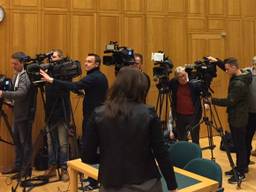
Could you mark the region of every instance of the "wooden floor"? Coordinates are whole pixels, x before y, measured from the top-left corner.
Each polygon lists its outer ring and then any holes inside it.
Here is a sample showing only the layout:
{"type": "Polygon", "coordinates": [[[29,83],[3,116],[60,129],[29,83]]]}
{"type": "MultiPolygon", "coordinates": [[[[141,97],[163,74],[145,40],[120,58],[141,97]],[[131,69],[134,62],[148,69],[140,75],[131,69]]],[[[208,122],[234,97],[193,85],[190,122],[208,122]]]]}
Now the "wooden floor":
{"type": "MultiPolygon", "coordinates": [[[[252,165],[251,165],[249,169],[249,173],[247,174],[246,181],[242,183],[242,189],[239,190],[239,192],[255,192],[256,190],[256,164],[252,165]]],[[[33,192],[68,192],[69,190],[69,183],[60,182],[56,182],[54,183],[48,184],[43,186],[32,189],[33,192]]],[[[227,159],[226,153],[219,150],[220,137],[214,137],[214,142],[217,146],[214,151],[214,157],[216,158],[216,162],[220,164],[222,168],[223,172],[229,170],[230,168],[229,163],[227,159]]],[[[0,175],[0,192],[11,192],[11,187],[14,187],[16,183],[11,181],[8,177],[0,175]]],[[[227,177],[223,175],[223,185],[225,189],[226,192],[231,192],[236,191],[236,185],[232,185],[227,183],[227,177]]],[[[209,159],[210,159],[210,150],[205,150],[207,151],[203,151],[203,157],[209,159]]],[[[201,139],[200,143],[202,147],[207,146],[208,140],[206,139],[201,139]]],[[[33,175],[37,175],[42,173],[39,172],[35,172],[34,170],[33,175]]],[[[256,158],[252,156],[252,160],[256,162],[256,158]]],[[[22,192],[21,188],[18,188],[17,192],[22,192]]],[[[254,143],[253,147],[254,145],[255,147],[255,141],[254,143]]],[[[233,159],[235,159],[234,156],[233,159]]]]}

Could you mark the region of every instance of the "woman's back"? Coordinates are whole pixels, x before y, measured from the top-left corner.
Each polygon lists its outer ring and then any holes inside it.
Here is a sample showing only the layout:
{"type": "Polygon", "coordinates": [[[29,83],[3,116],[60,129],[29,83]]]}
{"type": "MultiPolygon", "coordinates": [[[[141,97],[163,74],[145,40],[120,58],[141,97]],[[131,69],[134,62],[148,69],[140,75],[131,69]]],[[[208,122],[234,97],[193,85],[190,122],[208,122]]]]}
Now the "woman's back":
{"type": "Polygon", "coordinates": [[[163,134],[161,128],[161,123],[154,109],[144,104],[147,82],[145,76],[139,71],[127,67],[121,69],[110,91],[105,105],[97,108],[94,112],[90,120],[86,129],[86,135],[83,161],[89,163],[95,163],[99,160],[99,178],[101,185],[105,188],[120,188],[127,185],[142,184],[154,178],[158,180],[160,176],[155,160],[155,157],[165,178],[169,189],[174,189],[177,187],[173,169],[171,165],[166,145],[163,139],[163,134]],[[97,151],[101,152],[98,155],[97,151]]]}

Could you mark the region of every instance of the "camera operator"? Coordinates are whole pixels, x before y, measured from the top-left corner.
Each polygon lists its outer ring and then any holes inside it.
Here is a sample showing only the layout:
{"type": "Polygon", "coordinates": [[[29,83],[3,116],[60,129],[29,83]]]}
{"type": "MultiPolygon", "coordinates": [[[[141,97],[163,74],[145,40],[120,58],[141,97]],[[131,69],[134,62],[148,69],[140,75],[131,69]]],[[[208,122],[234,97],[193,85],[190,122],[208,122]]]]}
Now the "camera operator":
{"type": "MultiPolygon", "coordinates": [[[[68,160],[68,128],[70,120],[70,97],[69,90],[63,88],[57,85],[53,84],[48,84],[45,86],[46,104],[46,120],[48,124],[47,131],[48,156],[48,161],[49,167],[47,171],[45,171],[44,176],[49,177],[56,176],[56,168],[61,168],[61,177],[62,181],[66,181],[69,179],[67,171],[67,167],[66,163],[68,160]]],[[[64,57],[62,50],[58,49],[53,49],[52,51],[53,53],[50,60],[53,62],[62,60],[64,57]]]]}
{"type": "Polygon", "coordinates": [[[12,101],[13,105],[13,110],[14,114],[12,130],[15,147],[15,156],[16,154],[15,166],[9,170],[3,171],[3,174],[19,173],[13,176],[12,179],[17,179],[17,178],[31,175],[32,167],[31,162],[32,140],[32,136],[31,134],[35,111],[35,94],[34,90],[31,86],[30,80],[27,73],[24,69],[24,65],[23,60],[26,56],[24,52],[14,52],[11,57],[11,63],[12,67],[16,73],[13,78],[13,91],[4,91],[0,90],[0,97],[12,101]]]}
{"type": "Polygon", "coordinates": [[[249,115],[247,127],[247,134],[246,138],[247,148],[247,166],[249,166],[250,162],[250,158],[252,147],[251,145],[253,137],[255,133],[256,127],[256,56],[254,56],[252,60],[252,66],[245,69],[248,70],[252,73],[252,83],[250,84],[249,91],[249,115]]]}
{"type": "Polygon", "coordinates": [[[202,114],[202,110],[200,96],[201,89],[200,88],[200,84],[193,80],[189,81],[188,75],[184,67],[179,66],[175,70],[175,77],[168,82],[169,87],[171,91],[172,99],[172,114],[176,124],[176,128],[175,130],[177,135],[177,139],[182,140],[188,140],[188,132],[190,132],[193,143],[199,144],[199,135],[200,127],[199,122],[201,118],[202,114]]]}
{"type": "MultiPolygon", "coordinates": [[[[108,88],[108,82],[105,76],[100,70],[101,59],[98,55],[91,53],[86,58],[84,64],[87,75],[78,82],[71,82],[55,79],[51,77],[46,73],[42,69],[40,72],[43,77],[43,79],[52,84],[56,86],[63,87],[72,91],[76,92],[83,89],[85,93],[83,103],[83,120],[82,139],[83,143],[85,141],[86,127],[87,127],[88,119],[95,108],[96,107],[102,105],[105,100],[106,95],[108,88]]],[[[94,179],[89,179],[88,191],[90,189],[97,188],[98,184],[94,179]]],[[[94,162],[97,163],[99,162],[94,162]]]]}
{"type": "Polygon", "coordinates": [[[173,169],[163,137],[161,129],[161,123],[155,111],[152,107],[143,104],[148,85],[146,77],[137,69],[129,67],[123,67],[120,70],[114,83],[110,90],[105,104],[95,109],[93,114],[90,119],[87,129],[85,143],[85,149],[82,158],[84,162],[91,163],[99,159],[101,163],[99,169],[99,178],[101,185],[100,192],[130,192],[134,191],[149,192],[162,192],[161,177],[155,159],[156,158],[162,173],[166,181],[169,191],[176,191],[177,186],[173,169]],[[101,153],[99,157],[97,152],[99,147],[101,153]]]}
{"type": "MultiPolygon", "coordinates": [[[[237,160],[236,163],[238,174],[239,179],[244,180],[245,178],[245,174],[248,170],[247,163],[246,133],[246,128],[248,121],[248,114],[249,102],[248,98],[249,94],[249,86],[251,82],[252,77],[250,72],[241,70],[239,67],[239,63],[237,59],[232,57],[225,59],[223,62],[212,57],[207,57],[213,62],[217,62],[219,67],[223,69],[223,65],[225,67],[226,73],[230,75],[230,78],[227,98],[212,98],[212,104],[220,106],[224,106],[227,107],[228,118],[229,126],[231,131],[232,137],[236,150],[236,156],[237,160]]],[[[233,170],[225,172],[225,174],[232,177],[227,181],[232,184],[237,182],[235,177],[233,174],[233,170]]]]}
{"type": "Polygon", "coordinates": [[[130,66],[133,66],[137,68],[146,76],[148,83],[147,94],[149,91],[151,82],[150,84],[150,78],[145,72],[144,73],[142,69],[143,63],[143,55],[139,53],[135,53],[134,55],[135,63],[132,65],[130,66]]]}

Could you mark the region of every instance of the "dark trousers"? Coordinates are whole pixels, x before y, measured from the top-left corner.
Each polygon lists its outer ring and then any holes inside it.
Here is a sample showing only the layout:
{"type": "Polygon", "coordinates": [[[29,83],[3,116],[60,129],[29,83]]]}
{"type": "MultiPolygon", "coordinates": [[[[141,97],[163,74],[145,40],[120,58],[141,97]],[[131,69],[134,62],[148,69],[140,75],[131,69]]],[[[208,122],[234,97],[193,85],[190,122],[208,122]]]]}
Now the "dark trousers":
{"type": "Polygon", "coordinates": [[[239,173],[244,174],[245,170],[247,167],[247,155],[246,138],[246,127],[234,127],[230,126],[232,137],[236,151],[236,165],[239,172],[239,173]]]}
{"type": "Polygon", "coordinates": [[[176,121],[176,130],[177,138],[178,140],[187,141],[188,139],[188,132],[190,132],[193,144],[194,143],[199,144],[199,134],[200,128],[199,121],[196,121],[195,116],[193,115],[187,115],[177,114],[176,121]]]}
{"type": "Polygon", "coordinates": [[[255,133],[256,127],[256,113],[249,113],[248,123],[247,128],[246,140],[247,152],[247,166],[248,166],[250,162],[250,158],[252,147],[252,145],[251,145],[253,137],[255,133]]]}
{"type": "MultiPolygon", "coordinates": [[[[84,144],[85,140],[86,136],[85,138],[86,132],[86,128],[89,121],[89,118],[84,117],[82,124],[83,129],[82,130],[82,145],[81,147],[82,151],[82,155],[84,150],[84,144]]],[[[88,177],[87,181],[93,186],[98,185],[98,181],[90,177],[88,177]]]]}
{"type": "Polygon", "coordinates": [[[27,170],[31,168],[32,164],[31,162],[32,140],[32,122],[28,120],[23,120],[25,121],[14,122],[12,129],[14,139],[15,149],[16,158],[15,161],[15,167],[19,170],[21,170],[26,171],[23,169],[27,168],[27,170]]]}

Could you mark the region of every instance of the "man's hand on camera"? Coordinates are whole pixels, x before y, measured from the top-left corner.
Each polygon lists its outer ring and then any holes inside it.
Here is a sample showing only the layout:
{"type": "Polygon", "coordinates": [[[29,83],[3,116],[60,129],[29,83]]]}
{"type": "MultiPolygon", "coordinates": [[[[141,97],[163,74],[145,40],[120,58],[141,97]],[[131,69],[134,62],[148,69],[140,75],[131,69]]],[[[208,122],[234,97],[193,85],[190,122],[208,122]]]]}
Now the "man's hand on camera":
{"type": "Polygon", "coordinates": [[[49,83],[53,83],[53,80],[55,80],[46,73],[46,72],[41,69],[40,70],[40,75],[41,75],[43,80],[49,83]]]}
{"type": "Polygon", "coordinates": [[[219,61],[215,58],[211,56],[208,56],[207,59],[208,59],[212,62],[216,62],[219,61]]]}

